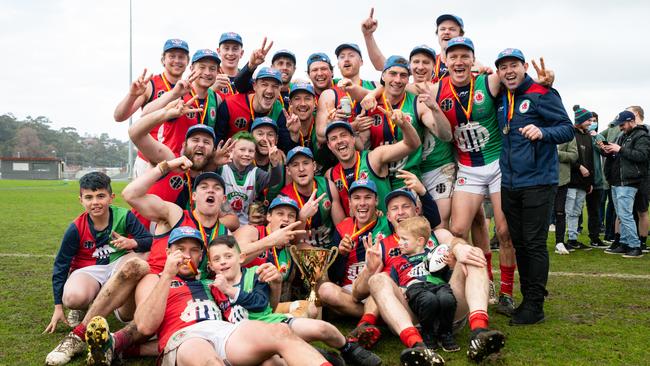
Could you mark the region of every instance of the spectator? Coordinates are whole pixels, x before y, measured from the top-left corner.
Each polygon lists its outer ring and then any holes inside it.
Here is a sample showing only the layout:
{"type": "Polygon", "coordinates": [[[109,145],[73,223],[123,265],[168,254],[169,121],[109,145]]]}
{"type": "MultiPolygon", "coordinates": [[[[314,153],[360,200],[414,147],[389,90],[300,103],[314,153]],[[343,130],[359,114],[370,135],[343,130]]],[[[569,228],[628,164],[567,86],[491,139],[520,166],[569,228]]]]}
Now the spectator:
{"type": "Polygon", "coordinates": [[[571,165],[577,161],[578,157],[577,145],[575,139],[558,146],[559,170],[559,177],[558,188],[556,193],[554,206],[555,220],[555,252],[558,254],[566,254],[575,249],[566,247],[564,243],[566,224],[565,206],[568,188],[571,176],[571,165]]]}
{"type": "MultiPolygon", "coordinates": [[[[641,248],[643,252],[648,252],[646,243],[648,232],[648,207],[649,203],[650,181],[648,175],[647,175],[645,180],[640,186],[635,197],[634,208],[635,219],[637,224],[639,237],[641,244],[641,248]]],[[[643,122],[644,120],[644,110],[639,106],[629,106],[626,110],[634,113],[636,126],[644,126],[643,122]]]]}

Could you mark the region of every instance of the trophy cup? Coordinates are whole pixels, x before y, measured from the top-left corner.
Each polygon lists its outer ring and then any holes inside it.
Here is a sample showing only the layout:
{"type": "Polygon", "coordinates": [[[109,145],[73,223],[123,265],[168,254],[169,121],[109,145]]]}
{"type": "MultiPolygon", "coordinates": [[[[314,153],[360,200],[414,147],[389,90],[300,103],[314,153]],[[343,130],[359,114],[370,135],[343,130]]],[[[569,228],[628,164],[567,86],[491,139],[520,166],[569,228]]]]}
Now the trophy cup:
{"type": "Polygon", "coordinates": [[[307,299],[309,302],[313,302],[316,306],[321,306],[316,290],[316,286],[330,266],[331,266],[338,254],[338,247],[333,247],[329,249],[317,248],[304,248],[300,249],[295,246],[290,246],[289,250],[292,257],[302,275],[303,280],[310,290],[310,293],[307,299]]]}

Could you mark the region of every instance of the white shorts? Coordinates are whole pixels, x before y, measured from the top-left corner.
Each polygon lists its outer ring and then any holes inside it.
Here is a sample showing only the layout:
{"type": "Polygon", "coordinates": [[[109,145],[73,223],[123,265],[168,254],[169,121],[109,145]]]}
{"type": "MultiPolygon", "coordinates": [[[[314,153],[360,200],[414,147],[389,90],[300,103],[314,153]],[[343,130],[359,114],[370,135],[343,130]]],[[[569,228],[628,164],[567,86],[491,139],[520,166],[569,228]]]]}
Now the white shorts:
{"type": "Polygon", "coordinates": [[[434,200],[450,198],[453,191],[453,185],[456,174],[456,163],[448,163],[433,170],[422,174],[422,182],[434,200]]]}
{"type": "MultiPolygon", "coordinates": [[[[353,284],[349,284],[341,287],[343,291],[344,292],[348,294],[352,295],[353,284]]],[[[364,304],[368,301],[368,297],[360,301],[362,302],[360,303],[364,304]]]]}
{"type": "Polygon", "coordinates": [[[211,343],[218,357],[222,360],[226,360],[226,344],[230,336],[242,322],[236,323],[235,324],[220,320],[206,320],[181,329],[175,332],[169,339],[165,347],[161,366],[176,366],[177,351],[181,344],[189,339],[196,338],[204,339],[211,343]]]}
{"type": "Polygon", "coordinates": [[[102,286],[115,274],[118,264],[123,260],[125,256],[122,256],[115,261],[106,265],[93,265],[81,268],[76,270],[70,275],[68,279],[69,279],[73,276],[81,274],[86,274],[94,279],[102,286]]]}
{"type": "Polygon", "coordinates": [[[140,157],[136,156],[133,167],[133,179],[135,179],[141,176],[148,170],[152,168],[152,165],[148,162],[144,160],[140,157]]]}
{"type": "Polygon", "coordinates": [[[498,159],[488,165],[477,167],[470,167],[459,164],[456,181],[454,187],[454,191],[460,191],[483,195],[488,195],[494,193],[500,192],[501,184],[501,175],[499,163],[498,159]]]}

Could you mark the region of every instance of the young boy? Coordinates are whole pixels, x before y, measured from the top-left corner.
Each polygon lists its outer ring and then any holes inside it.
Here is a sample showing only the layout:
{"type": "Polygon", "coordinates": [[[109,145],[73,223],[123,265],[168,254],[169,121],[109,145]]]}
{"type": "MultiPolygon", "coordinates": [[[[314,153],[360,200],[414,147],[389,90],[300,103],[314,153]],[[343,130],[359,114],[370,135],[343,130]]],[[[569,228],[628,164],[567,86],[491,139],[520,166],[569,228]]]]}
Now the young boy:
{"type": "Polygon", "coordinates": [[[381,365],[381,359],[373,353],[364,349],[357,344],[348,342],[338,329],[331,324],[321,320],[305,318],[294,318],[286,314],[273,313],[273,309],[270,305],[271,286],[274,286],[278,293],[283,279],[279,274],[276,267],[269,263],[250,268],[242,268],[240,264],[242,260],[238,244],[232,236],[220,236],[211,241],[208,250],[208,265],[216,273],[215,278],[210,285],[214,287],[227,296],[227,299],[215,299],[222,310],[225,318],[232,322],[238,322],[245,319],[257,320],[269,323],[286,323],[296,335],[308,342],[315,341],[321,341],[331,347],[338,349],[345,360],[350,363],[362,365],[381,365]]]}
{"type": "MultiPolygon", "coordinates": [[[[85,310],[97,295],[101,288],[113,274],[117,272],[123,263],[138,253],[149,252],[152,242],[152,236],[137,219],[130,210],[111,205],[115,196],[111,187],[111,180],[106,174],[99,172],[91,172],[80,178],[80,193],[79,200],[85,211],[72,222],[65,233],[53,265],[52,283],[54,298],[54,312],[50,322],[45,331],[53,333],[59,320],[68,323],[63,311],[63,306],[77,310],[85,310]]],[[[76,314],[79,322],[84,316],[76,314]]]]}
{"type": "MultiPolygon", "coordinates": [[[[226,198],[231,210],[237,215],[242,225],[249,223],[249,208],[252,203],[262,197],[265,187],[281,184],[283,167],[281,163],[282,153],[276,146],[269,147],[269,155],[272,168],[270,173],[255,166],[256,139],[249,132],[241,131],[233,135],[234,147],[232,153],[232,162],[223,166],[217,171],[223,178],[226,184],[226,198]]],[[[268,123],[267,118],[258,118],[253,125],[268,123]]]]}
{"type": "Polygon", "coordinates": [[[432,249],[425,248],[431,234],[431,227],[428,221],[423,217],[417,216],[403,220],[398,224],[397,231],[401,255],[389,258],[384,269],[399,286],[406,289],[405,293],[409,306],[420,322],[422,332],[432,334],[437,337],[444,351],[449,352],[454,352],[460,349],[453,338],[452,331],[453,320],[456,309],[456,300],[448,283],[451,273],[450,269],[445,263],[444,255],[440,254],[442,246],[432,249]]]}

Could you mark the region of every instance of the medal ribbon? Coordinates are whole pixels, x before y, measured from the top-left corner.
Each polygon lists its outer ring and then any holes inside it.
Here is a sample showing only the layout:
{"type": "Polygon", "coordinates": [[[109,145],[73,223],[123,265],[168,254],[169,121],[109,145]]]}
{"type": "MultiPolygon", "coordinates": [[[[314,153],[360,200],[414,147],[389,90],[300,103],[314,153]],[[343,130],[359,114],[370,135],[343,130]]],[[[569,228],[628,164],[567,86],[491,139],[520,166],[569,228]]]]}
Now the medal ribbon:
{"type": "MultiPolygon", "coordinates": [[[[201,112],[201,117],[199,121],[200,125],[205,123],[205,118],[209,103],[210,99],[210,94],[211,93],[207,92],[207,97],[206,97],[202,113],[201,112]]],[[[201,108],[197,97],[194,101],[194,103],[197,108],[201,108]]],[[[191,89],[191,93],[192,97],[196,97],[196,94],[193,89],[191,89]]]]}
{"type": "MultiPolygon", "coordinates": [[[[385,116],[388,122],[393,139],[394,140],[396,139],[395,128],[395,124],[392,120],[390,116],[394,110],[391,104],[389,103],[388,102],[386,97],[385,92],[382,92],[382,98],[384,106],[388,114],[385,116]]],[[[399,110],[401,111],[403,108],[406,98],[406,93],[402,98],[401,102],[397,103],[399,104],[399,110]]]]}
{"type": "Polygon", "coordinates": [[[449,86],[455,99],[461,107],[464,113],[467,118],[467,122],[471,121],[470,120],[472,109],[473,104],[474,88],[474,77],[471,77],[470,82],[470,86],[468,102],[468,106],[466,109],[462,104],[462,103],[459,98],[451,81],[451,78],[449,78],[449,86]]]}
{"type": "MultiPolygon", "coordinates": [[[[275,245],[274,247],[273,245],[272,250],[274,260],[276,267],[280,273],[286,273],[287,271],[287,267],[280,266],[279,259],[275,245]]],[[[265,229],[266,236],[270,235],[268,225],[265,229]]]]}
{"type": "MultiPolygon", "coordinates": [[[[361,228],[357,230],[355,230],[350,238],[353,241],[357,239],[359,235],[363,234],[367,230],[375,225],[377,221],[377,219],[375,219],[370,222],[361,228]]],[[[355,229],[358,227],[355,219],[354,227],[355,229]]]]}
{"type": "Polygon", "coordinates": [[[161,75],[163,82],[166,88],[166,90],[168,93],[171,89],[170,83],[167,80],[165,76],[165,75],[164,71],[161,75]]]}
{"type": "Polygon", "coordinates": [[[220,224],[218,220],[217,221],[210,234],[209,239],[207,236],[205,230],[202,225],[196,214],[196,210],[193,210],[192,213],[197,223],[204,242],[204,247],[207,253],[208,249],[208,245],[210,241],[214,238],[215,233],[218,232],[220,224]]]}
{"type": "MultiPolygon", "coordinates": [[[[309,140],[312,134],[313,128],[315,123],[314,122],[314,118],[312,115],[311,122],[308,133],[307,134],[307,141],[309,140]]],[[[299,132],[300,134],[301,142],[301,146],[305,147],[306,145],[305,140],[306,142],[305,137],[302,132],[302,127],[299,132]]]]}
{"type": "Polygon", "coordinates": [[[187,171],[186,173],[185,171],[187,185],[189,198],[189,209],[193,209],[192,190],[192,184],[191,177],[189,173],[189,171],[187,171]]]}
{"type": "Polygon", "coordinates": [[[508,125],[511,120],[514,114],[514,94],[510,92],[510,90],[507,91],[508,105],[507,119],[508,125]]]}
{"type": "MultiPolygon", "coordinates": [[[[300,209],[302,209],[304,205],[302,198],[300,194],[297,189],[297,186],[295,182],[292,183],[294,192],[297,199],[297,203],[298,203],[300,209]]],[[[311,217],[307,219],[307,224],[306,229],[307,229],[311,227],[312,217],[311,217]]],[[[317,190],[317,185],[315,181],[314,180],[313,185],[312,192],[316,190],[317,190]]]]}
{"type": "MultiPolygon", "coordinates": [[[[358,179],[360,167],[360,156],[359,152],[356,152],[356,156],[355,171],[354,182],[358,179]]],[[[347,180],[342,164],[340,166],[340,173],[342,180],[342,182],[347,191],[349,190],[347,180]]]]}

